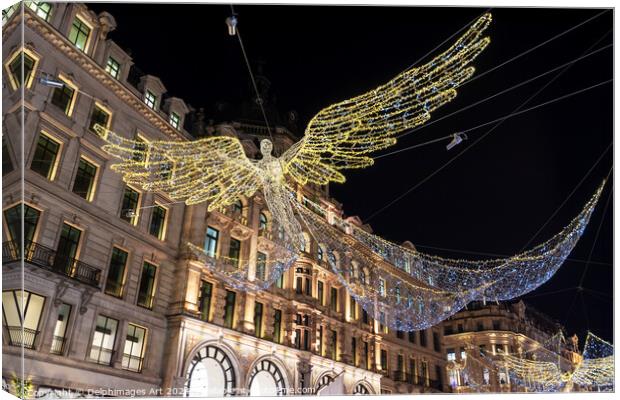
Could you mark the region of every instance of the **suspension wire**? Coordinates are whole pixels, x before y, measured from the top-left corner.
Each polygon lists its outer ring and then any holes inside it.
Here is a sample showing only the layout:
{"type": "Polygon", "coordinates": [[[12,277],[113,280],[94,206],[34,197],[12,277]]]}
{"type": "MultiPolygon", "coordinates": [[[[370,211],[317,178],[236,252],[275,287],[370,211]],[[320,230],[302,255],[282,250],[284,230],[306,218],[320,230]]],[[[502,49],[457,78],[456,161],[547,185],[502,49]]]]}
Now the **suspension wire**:
{"type": "Polygon", "coordinates": [[[367,223],[377,215],[409,194],[445,168],[465,153],[490,134],[506,120],[509,118],[554,102],[561,100],[597,87],[613,81],[613,79],[608,80],[568,94],[525,110],[518,111],[527,103],[541,92],[560,76],[566,69],[550,81],[530,97],[510,114],[469,129],[462,132],[466,132],[497,122],[498,123],[492,127],[469,146],[449,160],[422,180],[391,201],[386,205],[371,214],[364,222],[367,223]]]}
{"type": "MultiPolygon", "coordinates": [[[[613,79],[609,79],[609,80],[597,83],[597,84],[581,89],[553,99],[522,110],[514,112],[492,120],[464,130],[460,130],[459,133],[466,133],[494,123],[499,121],[500,123],[512,117],[517,116],[554,103],[584,92],[598,87],[613,81],[613,79]]],[[[375,157],[375,159],[379,159],[385,157],[396,154],[429,144],[454,136],[451,134],[449,135],[426,142],[403,148],[392,152],[381,155],[375,157]]],[[[466,150],[470,148],[487,134],[485,134],[471,145],[466,150]]],[[[465,150],[458,154],[460,155],[465,152],[465,150]]]]}
{"type": "MultiPolygon", "coordinates": [[[[510,255],[488,252],[483,252],[458,249],[447,248],[434,246],[422,245],[416,243],[414,247],[426,248],[435,250],[439,250],[451,252],[455,253],[475,255],[495,257],[510,257],[510,255]]],[[[607,266],[611,266],[614,264],[598,261],[590,261],[591,264],[602,265],[607,266]]],[[[585,263],[588,261],[574,258],[568,258],[565,260],[578,263],[585,263]]]]}
{"type": "MultiPolygon", "coordinates": [[[[538,75],[516,84],[515,85],[473,103],[453,112],[419,126],[398,136],[397,140],[407,135],[428,127],[436,123],[490,100],[496,97],[516,89],[562,68],[573,64],[586,58],[596,54],[608,48],[613,47],[613,42],[589,53],[582,55],[579,57],[538,75]]],[[[451,137],[453,135],[448,135],[439,139],[445,139],[451,137]]],[[[375,158],[378,158],[389,155],[390,153],[383,155],[375,158]]],[[[611,32],[610,29],[601,40],[611,32]]]]}
{"type": "Polygon", "coordinates": [[[431,50],[426,53],[405,69],[400,73],[402,73],[412,68],[418,64],[424,59],[431,54],[435,52],[441,47],[461,32],[469,27],[476,21],[484,15],[492,10],[492,8],[489,8],[473,19],[465,25],[451,35],[431,50]]]}
{"type": "Polygon", "coordinates": [[[593,243],[588,256],[588,262],[586,262],[585,267],[580,279],[578,287],[581,287],[584,281],[589,268],[589,261],[591,258],[595,249],[600,232],[604,222],[605,222],[605,217],[613,192],[613,183],[610,189],[608,195],[601,217],[596,233],[594,238],[593,243]]]}
{"type": "MultiPolygon", "coordinates": [[[[603,158],[612,146],[613,144],[613,140],[606,148],[595,162],[585,174],[582,178],[564,200],[556,209],[553,213],[543,224],[522,248],[521,251],[528,247],[537,236],[555,216],[582,184],[603,158]]],[[[607,177],[610,175],[608,173],[607,177]]]]}

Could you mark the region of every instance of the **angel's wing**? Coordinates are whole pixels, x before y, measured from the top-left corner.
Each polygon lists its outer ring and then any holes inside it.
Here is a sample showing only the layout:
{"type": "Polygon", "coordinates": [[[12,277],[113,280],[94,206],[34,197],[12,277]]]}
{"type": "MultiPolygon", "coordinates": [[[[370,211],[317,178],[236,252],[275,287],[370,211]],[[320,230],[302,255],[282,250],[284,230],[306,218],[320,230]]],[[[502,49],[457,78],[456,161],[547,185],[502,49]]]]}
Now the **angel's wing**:
{"type": "Polygon", "coordinates": [[[491,40],[487,37],[482,39],[481,35],[491,22],[491,14],[486,14],[475,22],[463,36],[446,51],[424,65],[408,69],[387,83],[360,96],[331,105],[315,115],[306,128],[304,138],[289,149],[283,155],[286,172],[301,184],[311,183],[326,184],[330,181],[343,183],[346,178],[338,171],[347,168],[362,168],[373,164],[373,159],[365,154],[388,147],[396,143],[395,135],[430,120],[430,113],[453,99],[456,95],[456,88],[473,75],[474,67],[465,67],[484,50],[491,40]]]}
{"type": "Polygon", "coordinates": [[[229,137],[214,137],[188,142],[150,141],[132,140],[124,138],[97,124],[94,129],[108,143],[101,148],[109,154],[123,161],[112,166],[112,169],[122,174],[127,183],[137,185],[145,190],[160,191],[164,192],[174,199],[184,199],[187,205],[208,201],[210,210],[231,204],[242,195],[249,196],[259,189],[260,181],[257,167],[247,158],[241,144],[237,138],[229,137]]]}

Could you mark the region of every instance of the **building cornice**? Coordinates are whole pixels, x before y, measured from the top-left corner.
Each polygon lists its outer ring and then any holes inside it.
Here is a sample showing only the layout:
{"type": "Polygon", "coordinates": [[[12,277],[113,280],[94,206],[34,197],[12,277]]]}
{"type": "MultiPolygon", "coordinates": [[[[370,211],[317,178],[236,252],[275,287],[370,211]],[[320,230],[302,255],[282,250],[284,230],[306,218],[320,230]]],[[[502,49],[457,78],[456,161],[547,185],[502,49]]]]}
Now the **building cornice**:
{"type": "MultiPolygon", "coordinates": [[[[101,84],[107,88],[119,98],[141,115],[156,128],[171,138],[179,140],[189,140],[189,138],[175,129],[160,115],[145,104],[136,95],[123,85],[112,77],[100,66],[93,60],[85,54],[74,47],[66,38],[61,35],[51,26],[46,22],[35,16],[26,8],[24,15],[24,19],[27,26],[35,31],[64,54],[87,73],[101,84]]],[[[5,29],[5,35],[15,28],[11,25],[5,29]]]]}

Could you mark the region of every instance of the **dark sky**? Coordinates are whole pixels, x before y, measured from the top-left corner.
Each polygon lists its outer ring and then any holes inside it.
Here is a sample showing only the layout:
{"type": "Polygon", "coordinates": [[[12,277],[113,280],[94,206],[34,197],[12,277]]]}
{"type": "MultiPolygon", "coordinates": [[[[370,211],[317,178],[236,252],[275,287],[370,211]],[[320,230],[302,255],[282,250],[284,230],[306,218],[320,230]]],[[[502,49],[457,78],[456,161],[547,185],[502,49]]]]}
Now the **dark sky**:
{"type": "MultiPolygon", "coordinates": [[[[463,258],[484,258],[459,251],[517,254],[562,203],[613,140],[613,98],[611,83],[509,119],[438,174],[369,221],[376,233],[394,241],[409,240],[428,253],[463,258]],[[426,246],[457,250],[438,250],[426,246]]],[[[473,8],[291,6],[260,6],[236,5],[241,33],[251,62],[263,59],[280,111],[298,110],[302,125],[324,106],[361,93],[391,79],[485,10],[473,8]]],[[[230,13],[230,6],[211,5],[90,4],[96,12],[107,10],[116,18],[119,27],[110,35],[121,47],[132,50],[134,61],[143,71],[160,77],[170,94],[180,97],[196,108],[205,107],[207,114],[217,101],[238,102],[248,94],[248,74],[237,39],[228,35],[224,20],[230,13]]],[[[570,257],[585,261],[593,251],[581,291],[577,290],[586,262],[566,262],[550,281],[524,299],[566,325],[569,335],[576,331],[583,341],[587,328],[607,340],[613,340],[612,200],[604,216],[602,211],[612,189],[609,183],[583,237],[570,257]]],[[[371,168],[347,173],[348,182],[330,187],[332,195],[343,203],[347,215],[358,215],[364,220],[470,146],[493,125],[471,131],[467,142],[447,153],[444,142],[382,158],[371,168]]],[[[597,41],[596,49],[613,42],[612,11],[606,13],[551,42],[461,88],[457,99],[432,115],[436,119],[583,55],[597,41]]],[[[492,10],[491,44],[475,62],[479,74],[551,38],[601,12],[593,9],[526,9],[500,8],[492,10]]],[[[404,137],[394,149],[402,148],[473,127],[510,113],[560,72],[559,71],[404,137]]],[[[572,66],[528,104],[526,108],[613,78],[611,47],[572,66]]],[[[578,212],[612,167],[612,154],[609,150],[565,205],[533,241],[534,246],[561,230],[578,212]]]]}

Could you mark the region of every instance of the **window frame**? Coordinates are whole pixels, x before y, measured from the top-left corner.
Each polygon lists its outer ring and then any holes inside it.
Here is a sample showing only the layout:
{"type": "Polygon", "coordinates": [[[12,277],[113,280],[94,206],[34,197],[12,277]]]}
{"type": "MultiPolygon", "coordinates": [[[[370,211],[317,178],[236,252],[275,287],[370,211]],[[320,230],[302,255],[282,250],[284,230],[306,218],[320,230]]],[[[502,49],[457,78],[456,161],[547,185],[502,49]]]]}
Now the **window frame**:
{"type": "Polygon", "coordinates": [[[93,118],[94,113],[98,109],[104,113],[107,114],[107,118],[106,122],[104,126],[106,129],[110,129],[113,113],[110,108],[99,101],[95,100],[91,109],[88,122],[89,126],[88,127],[89,130],[96,133],[94,129],[93,118]]]}
{"type": "Polygon", "coordinates": [[[24,5],[32,11],[39,17],[48,22],[52,13],[53,6],[52,3],[41,1],[26,1],[24,5]],[[49,7],[47,13],[39,13],[39,9],[40,11],[42,3],[44,5],[48,5],[49,7]],[[31,7],[32,3],[33,4],[37,7],[35,8],[31,7]],[[43,14],[45,15],[40,15],[43,14]]]}
{"type": "Polygon", "coordinates": [[[40,130],[38,135],[36,137],[36,142],[33,151],[31,151],[32,155],[31,159],[29,161],[29,165],[28,169],[33,172],[43,177],[48,180],[53,182],[55,180],[62,155],[64,145],[63,141],[59,139],[55,136],[44,130],[40,130]],[[38,146],[39,142],[41,136],[45,136],[49,140],[57,144],[58,148],[53,162],[46,176],[44,176],[37,171],[32,169],[32,164],[35,160],[36,150],[38,146]]]}
{"type": "Polygon", "coordinates": [[[119,246],[114,245],[111,250],[109,259],[107,265],[106,277],[105,282],[103,286],[103,293],[117,298],[122,299],[125,293],[125,288],[128,272],[128,266],[130,263],[130,252],[126,249],[119,246]],[[123,252],[127,255],[126,256],[119,284],[118,294],[110,293],[107,289],[111,265],[114,255],[114,250],[116,249],[123,252]]]}
{"type": "Polygon", "coordinates": [[[206,253],[211,257],[215,259],[217,258],[219,253],[220,235],[220,230],[217,229],[209,225],[207,225],[207,229],[205,233],[205,242],[203,247],[206,253]],[[207,243],[211,243],[213,237],[209,235],[209,230],[216,232],[215,238],[214,240],[215,244],[214,247],[213,254],[209,254],[207,247],[207,243]]]}
{"type": "MultiPolygon", "coordinates": [[[[148,328],[132,322],[127,322],[127,328],[125,331],[125,338],[123,342],[123,346],[121,360],[121,369],[134,372],[141,373],[143,369],[144,365],[144,361],[146,357],[146,349],[148,341],[149,334],[149,330],[148,328]],[[137,357],[132,354],[131,350],[129,354],[125,353],[125,349],[127,341],[127,337],[129,334],[129,329],[130,325],[134,327],[134,335],[137,328],[138,329],[142,329],[144,332],[142,346],[141,345],[139,360],[140,358],[138,369],[134,369],[129,367],[131,361],[131,357],[137,357]],[[124,366],[125,358],[126,355],[129,356],[127,366],[124,366]]],[[[133,350],[133,343],[130,348],[133,350]]]]}
{"type": "Polygon", "coordinates": [[[156,295],[158,288],[158,278],[160,271],[160,267],[159,265],[145,259],[143,259],[141,265],[140,272],[140,276],[136,293],[136,305],[149,310],[153,310],[155,305],[155,301],[156,295]],[[153,277],[151,292],[148,296],[150,296],[150,300],[148,304],[140,304],[140,292],[142,285],[144,277],[145,264],[149,264],[151,266],[155,269],[155,273],[153,277]]]}
{"type": "MultiPolygon", "coordinates": [[[[66,37],[69,42],[77,49],[85,54],[89,54],[89,49],[92,39],[94,32],[94,27],[89,21],[88,23],[88,18],[83,15],[79,13],[76,13],[71,21],[66,37]],[[76,34],[76,42],[71,41],[70,37],[76,20],[78,20],[84,25],[89,28],[89,31],[84,44],[84,49],[80,48],[77,44],[77,40],[78,36],[76,34]]],[[[80,30],[81,34],[83,32],[80,30]]]]}
{"type": "Polygon", "coordinates": [[[139,220],[140,212],[140,205],[142,198],[142,192],[138,190],[134,187],[128,184],[126,184],[121,194],[119,218],[124,221],[130,224],[130,225],[137,226],[139,220]],[[125,193],[127,189],[129,189],[138,194],[135,210],[134,211],[135,215],[128,221],[123,218],[123,204],[125,197],[125,193]]]}
{"type": "Polygon", "coordinates": [[[169,121],[168,121],[171,126],[176,129],[179,130],[181,129],[181,120],[180,115],[173,111],[171,111],[169,115],[169,121]]]}
{"type": "Polygon", "coordinates": [[[73,178],[73,182],[71,192],[75,194],[89,202],[93,202],[96,191],[98,179],[99,177],[101,166],[89,157],[81,153],[78,158],[78,162],[75,175],[73,178]],[[86,193],[86,197],[82,197],[80,194],[75,192],[74,189],[79,170],[79,163],[83,161],[90,164],[95,168],[95,173],[92,179],[88,192],[86,193]]]}
{"type": "Polygon", "coordinates": [[[73,92],[71,98],[68,104],[65,108],[65,110],[63,110],[56,104],[52,103],[52,99],[54,98],[54,94],[58,90],[63,90],[60,88],[56,88],[50,92],[50,96],[49,104],[51,104],[63,111],[64,114],[68,116],[68,117],[72,117],[75,106],[77,99],[79,91],[80,92],[79,88],[76,84],[72,82],[72,80],[62,73],[58,73],[58,78],[62,83],[74,91],[73,92]]]}
{"type": "Polygon", "coordinates": [[[156,110],[157,102],[157,97],[154,93],[147,89],[145,89],[143,99],[144,104],[149,108],[153,110],[156,110]],[[152,97],[152,103],[151,105],[151,101],[150,97],[152,97]]]}
{"type": "Polygon", "coordinates": [[[169,208],[154,200],[153,207],[153,211],[151,211],[151,215],[149,221],[148,234],[164,242],[166,239],[167,228],[169,216],[169,208]],[[161,226],[160,231],[156,236],[151,232],[151,228],[155,212],[154,212],[157,207],[161,208],[165,211],[163,222],[161,226]]]}
{"type": "Polygon", "coordinates": [[[120,76],[121,70],[121,63],[116,60],[115,58],[110,55],[108,55],[104,69],[109,75],[118,80],[120,76]],[[112,73],[113,69],[110,65],[110,61],[111,61],[116,64],[116,69],[115,73],[112,73]]]}
{"type": "Polygon", "coordinates": [[[17,91],[22,86],[15,79],[11,70],[10,66],[15,60],[18,57],[23,53],[28,55],[34,61],[32,70],[27,80],[24,81],[24,86],[26,89],[30,89],[34,80],[35,75],[40,62],[41,57],[29,48],[23,46],[13,51],[4,64],[5,70],[9,79],[10,85],[13,91],[17,91]]]}

